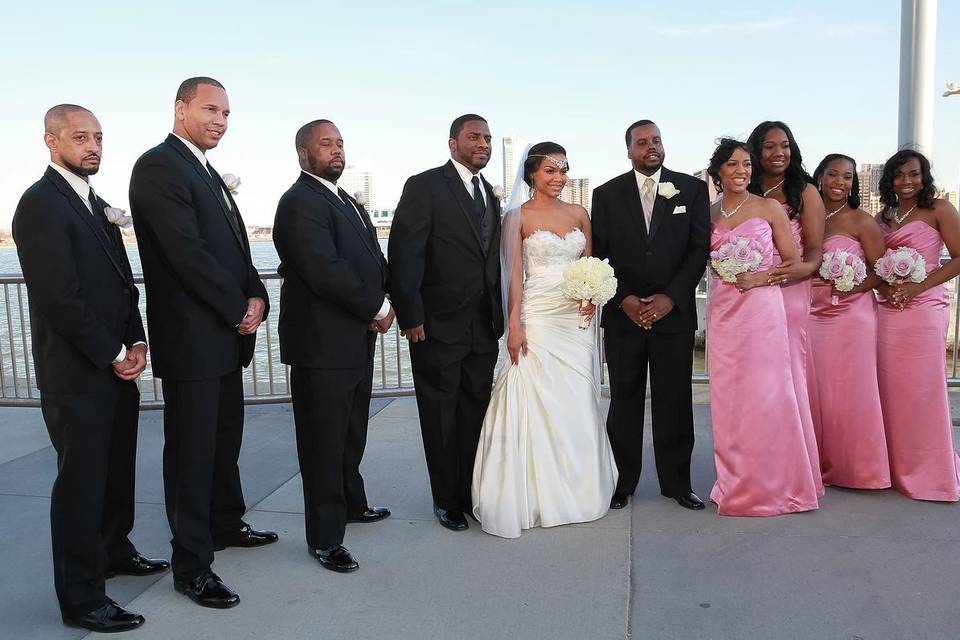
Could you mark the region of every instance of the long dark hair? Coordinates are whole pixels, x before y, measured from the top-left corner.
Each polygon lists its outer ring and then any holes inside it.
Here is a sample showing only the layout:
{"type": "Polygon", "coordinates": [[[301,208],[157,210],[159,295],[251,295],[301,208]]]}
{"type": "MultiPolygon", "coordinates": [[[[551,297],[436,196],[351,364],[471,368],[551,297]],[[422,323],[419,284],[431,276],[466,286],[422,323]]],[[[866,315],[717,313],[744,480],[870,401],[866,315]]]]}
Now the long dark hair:
{"type": "Polygon", "coordinates": [[[711,156],[707,170],[708,175],[710,176],[718,192],[723,191],[719,173],[720,167],[730,159],[735,150],[741,149],[751,155],[751,164],[755,164],[755,159],[746,144],[739,140],[732,138],[726,137],[718,139],[716,148],[711,156]]]}
{"type": "Polygon", "coordinates": [[[893,182],[895,171],[912,159],[918,159],[921,169],[922,187],[917,197],[917,206],[922,209],[928,209],[932,208],[938,192],[933,179],[930,162],[922,153],[911,149],[902,149],[889,158],[884,165],[878,187],[880,194],[880,200],[884,207],[881,212],[881,219],[890,220],[890,210],[898,205],[898,198],[893,188],[893,182]]]}
{"type": "Polygon", "coordinates": [[[852,188],[847,198],[848,205],[853,209],[858,209],[861,203],[860,194],[859,179],[857,171],[857,162],[851,157],[843,154],[835,153],[831,153],[824,157],[819,164],[813,174],[813,180],[815,181],[822,196],[822,188],[821,184],[823,176],[828,166],[833,162],[837,160],[847,160],[853,167],[853,173],[852,188]]]}
{"type": "Polygon", "coordinates": [[[749,150],[756,161],[750,184],[748,189],[756,195],[763,196],[762,180],[765,175],[761,163],[763,142],[768,132],[773,129],[781,129],[785,134],[788,140],[790,149],[790,161],[785,172],[782,188],[786,202],[791,210],[789,215],[792,219],[798,217],[802,209],[802,194],[807,184],[815,183],[803,166],[802,155],[790,128],[783,121],[765,121],[757,125],[748,138],[746,143],[749,150]]]}
{"type": "MultiPolygon", "coordinates": [[[[566,156],[566,151],[561,145],[548,141],[533,144],[529,149],[528,154],[523,166],[523,180],[527,185],[532,187],[532,174],[538,170],[547,155],[556,154],[561,154],[566,156]]],[[[567,165],[569,169],[569,161],[567,165]]]]}

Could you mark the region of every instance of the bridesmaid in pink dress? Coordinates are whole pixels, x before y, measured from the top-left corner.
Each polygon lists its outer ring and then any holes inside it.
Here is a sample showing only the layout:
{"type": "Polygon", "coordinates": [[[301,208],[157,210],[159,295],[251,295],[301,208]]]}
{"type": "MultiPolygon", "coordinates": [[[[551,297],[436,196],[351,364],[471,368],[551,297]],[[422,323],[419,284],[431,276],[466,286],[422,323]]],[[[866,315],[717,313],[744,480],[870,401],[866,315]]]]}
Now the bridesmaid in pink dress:
{"type": "Polygon", "coordinates": [[[830,154],[824,158],[813,174],[819,184],[826,213],[824,255],[840,250],[858,256],[866,265],[867,279],[847,293],[838,292],[830,282],[816,275],[812,280],[812,306],[809,330],[812,364],[808,378],[813,420],[819,447],[821,469],[825,484],[858,489],[880,489],[892,486],[877,376],[877,305],[873,290],[881,281],[872,271],[872,266],[885,252],[884,238],[879,226],[871,215],[860,209],[859,188],[855,160],[842,154],[830,154]]]}
{"type": "Polygon", "coordinates": [[[824,491],[807,383],[807,368],[811,365],[807,331],[809,322],[811,298],[811,276],[817,272],[821,264],[824,223],[824,211],[822,201],[812,180],[803,167],[801,152],[792,133],[785,123],[778,121],[764,121],[756,127],[747,139],[747,147],[759,163],[751,179],[750,192],[774,199],[781,204],[788,217],[798,256],[795,260],[781,260],[779,253],[774,256],[776,267],[767,273],[768,283],[781,285],[783,292],[791,354],[790,361],[804,435],[817,485],[818,495],[822,496],[824,491]]]}
{"type": "Polygon", "coordinates": [[[879,310],[878,377],[894,489],[913,499],[954,502],[960,500],[960,461],[955,450],[945,377],[945,342],[949,316],[949,298],[944,284],[960,274],[960,216],[948,201],[937,198],[928,160],[916,151],[900,150],[885,163],[879,186],[884,207],[879,216],[887,248],[912,247],[926,259],[928,275],[922,282],[877,286],[882,299],[879,310]],[[940,267],[940,253],[944,243],[952,259],[940,267]]]}
{"type": "MultiPolygon", "coordinates": [[[[708,307],[708,352],[711,410],[717,479],[710,496],[723,516],[768,516],[818,509],[817,476],[811,469],[790,364],[790,349],[782,290],[765,284],[765,275],[735,284],[723,282],[712,269],[708,307]]],[[[763,260],[758,270],[770,269],[776,246],[788,261],[799,258],[785,214],[775,201],[758,197],[747,191],[751,170],[751,156],[742,142],[724,138],[714,153],[708,170],[722,196],[712,206],[711,251],[715,251],[733,235],[756,240],[762,248],[763,260]]]]}

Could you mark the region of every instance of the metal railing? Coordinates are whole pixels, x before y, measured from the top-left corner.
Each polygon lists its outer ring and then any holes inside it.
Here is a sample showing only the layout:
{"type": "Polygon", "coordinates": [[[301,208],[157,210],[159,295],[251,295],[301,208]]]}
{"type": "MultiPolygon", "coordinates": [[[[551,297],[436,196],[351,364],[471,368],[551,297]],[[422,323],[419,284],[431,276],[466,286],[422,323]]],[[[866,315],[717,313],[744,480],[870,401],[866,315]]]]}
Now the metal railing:
{"type": "MultiPolygon", "coordinates": [[[[7,324],[0,329],[0,406],[39,406],[39,394],[36,385],[31,345],[28,298],[23,276],[18,275],[0,275],[0,283],[2,287],[0,321],[7,324]]],[[[243,370],[245,403],[250,404],[288,402],[290,398],[290,380],[289,367],[281,362],[275,322],[278,317],[280,278],[276,272],[261,272],[260,276],[273,303],[273,311],[259,328],[256,351],[250,367],[243,370]]],[[[401,337],[395,322],[390,332],[378,335],[378,346],[374,364],[374,396],[391,396],[412,395],[414,390],[407,341],[401,337]]],[[[948,283],[951,321],[946,346],[948,356],[947,379],[949,386],[960,386],[958,351],[955,347],[960,339],[960,306],[956,303],[959,277],[948,283]]],[[[149,352],[147,366],[138,381],[142,408],[159,408],[164,406],[160,381],[153,376],[149,352]]],[[[697,343],[692,383],[708,383],[705,334],[697,343]]],[[[698,313],[703,327],[705,288],[703,284],[698,291],[698,313]]],[[[604,351],[601,347],[601,381],[605,386],[607,379],[604,351]]],[[[140,296],[141,313],[145,319],[145,295],[140,296]]],[[[142,284],[143,278],[138,276],[136,282],[142,284]]]]}

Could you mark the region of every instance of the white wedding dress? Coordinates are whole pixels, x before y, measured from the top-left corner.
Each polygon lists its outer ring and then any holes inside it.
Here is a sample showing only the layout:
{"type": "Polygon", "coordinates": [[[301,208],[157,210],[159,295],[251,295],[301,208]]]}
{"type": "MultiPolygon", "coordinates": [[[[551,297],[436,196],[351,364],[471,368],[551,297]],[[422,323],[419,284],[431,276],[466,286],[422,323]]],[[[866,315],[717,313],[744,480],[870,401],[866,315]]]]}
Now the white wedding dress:
{"type": "Polygon", "coordinates": [[[528,352],[513,366],[507,358],[497,377],[480,436],[472,480],[473,512],[485,532],[507,538],[519,537],[521,530],[539,526],[548,527],[598,519],[607,513],[618,475],[599,404],[600,396],[595,319],[588,330],[579,329],[578,303],[564,298],[560,289],[564,268],[581,256],[587,242],[583,232],[576,228],[562,237],[545,230],[537,230],[522,241],[524,281],[520,318],[526,333],[528,352]]]}

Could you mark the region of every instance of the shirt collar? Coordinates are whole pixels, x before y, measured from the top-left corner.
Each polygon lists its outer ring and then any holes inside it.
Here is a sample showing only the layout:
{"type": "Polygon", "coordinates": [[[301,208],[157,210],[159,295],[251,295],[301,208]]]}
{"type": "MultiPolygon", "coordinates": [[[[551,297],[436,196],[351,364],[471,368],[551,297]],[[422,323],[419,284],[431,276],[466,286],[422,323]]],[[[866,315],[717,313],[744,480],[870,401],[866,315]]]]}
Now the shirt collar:
{"type": "Polygon", "coordinates": [[[303,173],[307,174],[318,181],[338,197],[342,200],[339,193],[339,190],[336,184],[326,179],[306,171],[303,171],[303,173]]]}
{"type": "Polygon", "coordinates": [[[85,203],[89,202],[90,185],[86,180],[54,162],[50,162],[49,166],[55,170],[66,180],[69,185],[85,203]]]}
{"type": "Polygon", "coordinates": [[[176,137],[185,145],[198,160],[203,167],[207,168],[207,160],[204,152],[191,142],[175,133],[171,133],[176,137]]]}
{"type": "MultiPolygon", "coordinates": [[[[480,172],[474,173],[468,168],[451,157],[451,161],[464,183],[468,185],[472,184],[472,180],[474,176],[482,177],[480,172]]],[[[472,191],[470,191],[471,195],[472,191]]]]}
{"type": "Polygon", "coordinates": [[[660,182],[662,167],[660,167],[653,175],[647,176],[634,169],[634,173],[637,181],[638,188],[642,190],[644,182],[649,178],[654,180],[654,187],[657,188],[660,182]]]}

